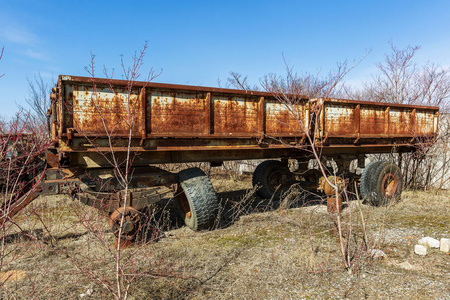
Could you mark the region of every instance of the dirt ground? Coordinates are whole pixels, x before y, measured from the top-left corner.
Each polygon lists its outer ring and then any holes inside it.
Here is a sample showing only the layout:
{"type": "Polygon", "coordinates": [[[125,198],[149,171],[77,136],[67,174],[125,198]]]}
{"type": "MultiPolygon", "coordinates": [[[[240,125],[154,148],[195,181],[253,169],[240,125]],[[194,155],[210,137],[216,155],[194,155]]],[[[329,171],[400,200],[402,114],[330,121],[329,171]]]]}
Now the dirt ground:
{"type": "MultiPolygon", "coordinates": [[[[235,180],[222,176],[214,176],[212,181],[223,207],[214,231],[194,232],[181,225],[172,201],[166,203],[164,211],[152,213],[153,226],[148,228],[147,242],[123,250],[121,259],[125,283],[129,281],[129,299],[325,299],[329,298],[370,299],[450,299],[450,255],[431,248],[427,256],[414,255],[414,246],[421,237],[450,238],[450,191],[404,192],[401,201],[388,207],[374,207],[350,200],[342,214],[342,234],[350,268],[345,267],[340,249],[335,217],[328,213],[320,195],[311,195],[299,189],[292,190],[281,202],[259,199],[252,190],[250,176],[244,176],[235,180]],[[374,249],[382,250],[386,255],[381,258],[371,257],[374,249]]],[[[84,298],[100,299],[113,298],[116,285],[114,240],[104,215],[65,196],[39,198],[17,218],[16,223],[5,234],[5,257],[0,273],[0,298],[27,299],[71,299],[84,298]]]]}

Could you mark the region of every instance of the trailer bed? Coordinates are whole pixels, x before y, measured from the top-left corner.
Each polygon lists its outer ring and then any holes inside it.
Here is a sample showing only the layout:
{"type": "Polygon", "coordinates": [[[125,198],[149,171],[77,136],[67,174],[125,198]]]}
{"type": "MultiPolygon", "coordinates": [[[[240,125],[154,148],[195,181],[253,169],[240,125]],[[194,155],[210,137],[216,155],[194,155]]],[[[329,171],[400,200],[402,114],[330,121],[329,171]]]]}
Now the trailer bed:
{"type": "Polygon", "coordinates": [[[310,145],[304,132],[316,137],[316,145],[326,155],[374,153],[390,152],[394,146],[399,151],[411,151],[416,143],[433,139],[437,132],[439,111],[437,107],[414,106],[339,99],[310,99],[298,95],[289,105],[280,101],[280,97],[271,93],[194,86],[141,82],[130,83],[126,81],[61,75],[52,95],[52,135],[58,142],[57,148],[62,157],[69,157],[70,165],[92,168],[109,166],[104,154],[110,151],[124,156],[129,137],[131,141],[131,151],[140,154],[133,164],[138,165],[203,161],[216,162],[228,160],[294,157],[303,156],[310,145]]]}

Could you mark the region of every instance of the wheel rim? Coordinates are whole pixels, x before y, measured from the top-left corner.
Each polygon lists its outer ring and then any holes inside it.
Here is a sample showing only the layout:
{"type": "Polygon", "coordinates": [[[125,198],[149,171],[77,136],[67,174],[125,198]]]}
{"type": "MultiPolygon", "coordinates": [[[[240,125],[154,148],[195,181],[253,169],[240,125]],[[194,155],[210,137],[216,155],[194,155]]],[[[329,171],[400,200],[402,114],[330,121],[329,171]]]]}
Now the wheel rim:
{"type": "Polygon", "coordinates": [[[192,214],[189,202],[185,193],[181,188],[179,188],[177,193],[178,195],[178,199],[182,212],[183,210],[184,216],[185,218],[190,219],[192,216],[192,214]]]}
{"type": "Polygon", "coordinates": [[[391,197],[394,195],[397,189],[399,180],[398,181],[398,177],[391,173],[387,173],[383,178],[382,185],[382,189],[383,195],[390,198],[391,197]]]}
{"type": "Polygon", "coordinates": [[[275,171],[269,176],[268,183],[271,189],[275,191],[281,184],[282,186],[282,178],[283,176],[281,172],[277,171],[275,171]]]}
{"type": "Polygon", "coordinates": [[[140,217],[138,211],[130,207],[125,208],[121,207],[114,211],[111,217],[111,229],[114,235],[118,237],[120,229],[120,225],[122,217],[123,217],[122,231],[122,235],[124,238],[133,236],[139,231],[140,227],[140,217]]]}

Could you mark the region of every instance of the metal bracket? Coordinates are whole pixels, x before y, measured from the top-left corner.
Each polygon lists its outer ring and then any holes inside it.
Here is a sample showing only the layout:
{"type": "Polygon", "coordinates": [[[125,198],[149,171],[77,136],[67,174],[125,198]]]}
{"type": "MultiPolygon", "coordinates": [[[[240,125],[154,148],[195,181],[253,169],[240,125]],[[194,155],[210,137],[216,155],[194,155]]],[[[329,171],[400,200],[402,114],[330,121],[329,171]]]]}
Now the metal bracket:
{"type": "Polygon", "coordinates": [[[73,138],[75,131],[75,129],[73,128],[67,128],[66,130],[68,142],[68,145],[72,146],[73,144],[73,138]]]}

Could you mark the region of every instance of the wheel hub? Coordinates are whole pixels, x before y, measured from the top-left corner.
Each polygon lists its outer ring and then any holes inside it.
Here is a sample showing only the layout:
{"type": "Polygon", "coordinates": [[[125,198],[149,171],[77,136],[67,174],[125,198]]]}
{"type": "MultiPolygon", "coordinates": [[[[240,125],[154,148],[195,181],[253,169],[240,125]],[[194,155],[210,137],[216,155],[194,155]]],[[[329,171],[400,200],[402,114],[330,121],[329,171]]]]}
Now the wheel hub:
{"type": "Polygon", "coordinates": [[[389,173],[383,177],[382,186],[382,190],[383,194],[387,197],[392,197],[397,189],[398,182],[398,178],[393,174],[389,173]]]}
{"type": "Polygon", "coordinates": [[[135,209],[131,207],[120,207],[114,211],[110,218],[110,226],[113,233],[117,238],[121,234],[123,238],[130,238],[134,236],[140,229],[140,219],[139,212],[135,209]],[[122,230],[120,233],[121,226],[122,222],[122,230]]]}
{"type": "Polygon", "coordinates": [[[277,189],[281,184],[282,186],[283,180],[283,174],[277,170],[270,175],[269,180],[268,179],[269,184],[273,190],[277,189]]]}
{"type": "Polygon", "coordinates": [[[184,192],[180,187],[177,191],[179,204],[180,204],[181,209],[183,212],[186,218],[190,219],[192,215],[190,205],[185,193],[184,192]]]}

